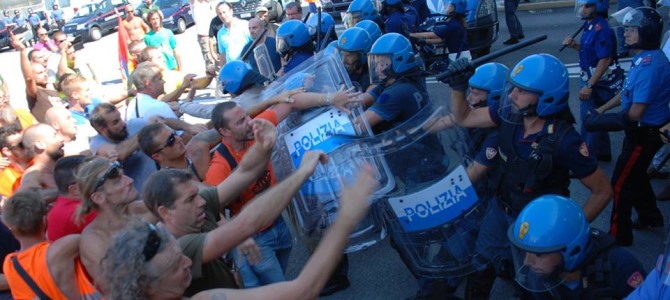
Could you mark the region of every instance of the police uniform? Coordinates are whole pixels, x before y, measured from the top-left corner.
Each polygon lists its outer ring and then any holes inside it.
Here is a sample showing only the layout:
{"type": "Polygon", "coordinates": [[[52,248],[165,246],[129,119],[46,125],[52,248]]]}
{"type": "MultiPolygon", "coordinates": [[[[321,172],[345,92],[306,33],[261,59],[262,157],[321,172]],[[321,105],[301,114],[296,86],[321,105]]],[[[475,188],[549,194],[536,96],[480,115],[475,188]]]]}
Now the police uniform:
{"type": "Polygon", "coordinates": [[[289,73],[292,69],[296,67],[306,60],[313,56],[313,53],[308,51],[300,50],[292,54],[291,57],[286,63],[283,68],[284,74],[285,74],[289,73]]]}
{"type": "Polygon", "coordinates": [[[430,101],[429,96],[426,90],[425,83],[422,79],[415,78],[401,77],[389,86],[385,87],[381,84],[377,86],[369,92],[376,100],[374,105],[368,109],[374,112],[382,118],[383,122],[373,128],[376,133],[387,131],[395,127],[414,116],[419,110],[428,105],[430,101]]]}
{"type": "Polygon", "coordinates": [[[556,295],[561,299],[591,299],[612,298],[621,299],[625,297],[641,284],[645,277],[646,273],[641,264],[630,252],[623,248],[614,245],[614,240],[604,232],[594,229],[591,233],[591,239],[593,247],[589,256],[579,269],[581,273],[581,278],[574,281],[567,281],[549,292],[541,293],[532,293],[531,297],[535,299],[556,299],[556,295]]]}
{"type": "Polygon", "coordinates": [[[629,123],[625,129],[625,136],[621,153],[617,161],[612,177],[612,184],[614,192],[614,198],[611,218],[610,233],[615,236],[619,245],[631,245],[633,240],[632,232],[631,211],[634,206],[638,213],[638,226],[663,226],[663,218],[660,211],[656,205],[656,198],[646,171],[654,155],[662,145],[658,129],[670,121],[670,109],[668,105],[670,98],[670,64],[664,53],[660,50],[655,50],[643,50],[633,58],[631,67],[621,93],[621,110],[626,113],[633,104],[645,104],[646,108],[639,122],[629,123]]]}
{"type": "Polygon", "coordinates": [[[449,51],[449,53],[459,53],[462,51],[466,51],[470,49],[467,39],[467,33],[465,28],[461,22],[454,18],[449,18],[445,23],[437,25],[433,28],[433,32],[439,37],[444,40],[444,45],[449,51]]]}
{"type": "Polygon", "coordinates": [[[401,34],[409,38],[408,33],[416,32],[417,18],[418,18],[416,10],[410,6],[404,6],[402,11],[395,9],[389,14],[386,18],[384,22],[384,27],[387,34],[393,32],[401,34]]]}
{"type": "MultiPolygon", "coordinates": [[[[600,59],[611,57],[614,58],[616,49],[616,40],[614,35],[614,31],[610,28],[606,19],[600,15],[596,15],[592,20],[584,22],[583,27],[583,33],[580,40],[579,59],[579,63],[581,70],[581,77],[582,81],[580,87],[584,87],[586,83],[592,76],[600,59]]],[[[584,127],[584,122],[581,124],[581,133],[592,155],[596,157],[603,156],[607,156],[611,157],[611,149],[609,133],[605,132],[587,132],[584,127]]],[[[580,100],[580,116],[583,121],[589,111],[602,105],[611,99],[618,91],[609,91],[593,86],[590,100],[580,100]]],[[[604,73],[600,80],[607,79],[607,73],[604,73]]]]}

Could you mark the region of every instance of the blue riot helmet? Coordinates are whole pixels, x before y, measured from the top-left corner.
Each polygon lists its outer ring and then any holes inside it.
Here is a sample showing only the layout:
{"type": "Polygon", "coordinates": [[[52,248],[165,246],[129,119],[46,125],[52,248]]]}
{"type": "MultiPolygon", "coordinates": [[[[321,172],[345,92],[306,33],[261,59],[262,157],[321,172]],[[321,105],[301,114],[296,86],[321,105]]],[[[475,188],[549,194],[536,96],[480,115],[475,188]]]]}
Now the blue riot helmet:
{"type": "Polygon", "coordinates": [[[372,0],[353,0],[350,4],[344,17],[343,22],[347,28],[354,27],[359,21],[366,20],[375,20],[378,16],[378,12],[372,0]]]}
{"type": "Polygon", "coordinates": [[[445,14],[450,17],[452,13],[457,14],[455,15],[465,16],[465,14],[467,6],[467,1],[465,0],[445,0],[444,2],[445,14]],[[451,9],[451,5],[453,5],[453,10],[451,9]]]}
{"type": "Polygon", "coordinates": [[[281,25],[276,32],[276,47],[277,51],[281,56],[285,56],[292,49],[304,47],[309,43],[311,43],[310,35],[307,26],[299,20],[289,20],[281,25]]]}
{"type": "Polygon", "coordinates": [[[638,38],[638,42],[631,44],[625,44],[626,48],[637,49],[652,50],[660,48],[661,37],[663,28],[662,19],[658,13],[653,9],[649,7],[640,7],[628,12],[623,18],[623,26],[628,30],[633,27],[637,28],[638,38]]]}
{"type": "Polygon", "coordinates": [[[390,13],[390,9],[394,8],[400,11],[404,11],[403,6],[403,1],[401,0],[376,0],[375,3],[376,6],[378,11],[384,15],[388,15],[390,13]]]}
{"type": "Polygon", "coordinates": [[[218,82],[219,90],[225,93],[229,93],[235,95],[239,95],[253,85],[263,85],[268,79],[264,77],[253,69],[247,64],[242,61],[235,60],[226,63],[219,72],[218,82]]]}
{"type": "Polygon", "coordinates": [[[530,202],[520,213],[518,217],[508,230],[508,237],[511,242],[516,275],[515,280],[525,289],[535,292],[547,291],[556,287],[565,281],[565,274],[579,269],[589,255],[592,249],[591,231],[582,208],[573,200],[559,195],[544,195],[530,202]]]}
{"type": "MultiPolygon", "coordinates": [[[[335,22],[332,16],[326,12],[321,15],[321,35],[323,39],[328,32],[329,28],[335,26],[335,22]]],[[[318,21],[318,14],[310,14],[309,18],[307,19],[306,24],[308,28],[310,36],[315,40],[317,35],[318,21]]]]}
{"type": "MultiPolygon", "coordinates": [[[[494,102],[500,101],[504,93],[506,83],[506,79],[509,69],[504,65],[500,63],[487,63],[478,67],[470,78],[468,83],[471,88],[481,90],[487,92],[486,101],[481,101],[474,103],[468,99],[473,107],[481,107],[485,104],[489,106],[493,105],[494,102]]],[[[471,90],[469,97],[469,99],[473,91],[471,90]]]]}
{"type": "Polygon", "coordinates": [[[396,33],[388,33],[379,38],[373,45],[368,56],[368,64],[372,84],[378,84],[390,77],[397,77],[401,75],[406,74],[419,68],[421,64],[419,60],[415,56],[411,44],[407,38],[400,34],[396,33]]]}
{"type": "Polygon", "coordinates": [[[575,3],[575,13],[577,17],[581,19],[586,20],[594,18],[596,14],[603,15],[601,16],[607,17],[609,6],[609,0],[577,0],[575,3]],[[595,8],[592,13],[587,13],[581,9],[587,9],[591,7],[595,8]]]}
{"type": "Polygon", "coordinates": [[[372,41],[367,31],[361,28],[353,27],[343,32],[335,46],[339,51],[347,72],[351,73],[367,63],[367,55],[370,50],[372,45],[372,41]],[[353,55],[357,55],[358,59],[348,56],[353,55]]]}
{"type": "Polygon", "coordinates": [[[549,54],[544,53],[540,54],[533,54],[523,59],[512,68],[507,77],[509,85],[506,93],[503,98],[500,115],[505,121],[511,121],[516,123],[522,120],[518,117],[536,116],[545,117],[561,113],[568,109],[569,83],[569,79],[567,70],[563,63],[557,58],[549,54]],[[537,102],[526,104],[515,102],[510,98],[520,99],[528,93],[533,93],[537,98],[537,102]]]}
{"type": "Polygon", "coordinates": [[[383,33],[378,24],[373,21],[368,20],[365,20],[358,22],[355,26],[363,29],[367,31],[370,36],[371,42],[374,44],[375,41],[381,37],[383,33]]]}

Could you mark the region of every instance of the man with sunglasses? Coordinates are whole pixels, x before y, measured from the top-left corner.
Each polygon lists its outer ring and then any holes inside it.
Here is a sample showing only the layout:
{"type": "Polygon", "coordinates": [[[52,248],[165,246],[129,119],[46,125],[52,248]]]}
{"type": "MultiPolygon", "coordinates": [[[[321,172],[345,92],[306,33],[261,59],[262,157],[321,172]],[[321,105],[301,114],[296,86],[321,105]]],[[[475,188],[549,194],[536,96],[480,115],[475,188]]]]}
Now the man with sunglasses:
{"type": "Polygon", "coordinates": [[[90,140],[90,149],[93,154],[122,162],[126,172],[134,181],[134,185],[137,190],[141,190],[146,179],[150,175],[157,170],[155,164],[150,158],[140,151],[139,147],[138,140],[135,134],[141,130],[147,123],[145,119],[132,119],[126,123],[121,117],[120,113],[114,105],[107,103],[101,103],[94,108],[90,114],[90,125],[99,133],[90,140]]]}
{"type": "Polygon", "coordinates": [[[123,26],[127,29],[129,41],[126,42],[129,44],[135,41],[143,41],[146,33],[150,31],[149,25],[142,20],[142,18],[135,16],[135,10],[132,4],[128,4],[125,8],[126,17],[123,21],[123,26]]]}
{"type": "Polygon", "coordinates": [[[55,52],[59,51],[57,46],[53,40],[49,38],[49,34],[45,28],[41,27],[37,29],[37,41],[33,47],[34,51],[35,50],[50,52],[55,52]]]}
{"type": "Polygon", "coordinates": [[[45,237],[47,206],[38,193],[31,190],[18,192],[5,203],[2,213],[3,222],[8,226],[21,245],[20,250],[5,257],[3,268],[4,274],[10,287],[13,299],[100,299],[101,297],[87,277],[77,257],[80,255],[78,246],[80,239],[80,235],[70,235],[54,242],[47,241],[45,237]]]}

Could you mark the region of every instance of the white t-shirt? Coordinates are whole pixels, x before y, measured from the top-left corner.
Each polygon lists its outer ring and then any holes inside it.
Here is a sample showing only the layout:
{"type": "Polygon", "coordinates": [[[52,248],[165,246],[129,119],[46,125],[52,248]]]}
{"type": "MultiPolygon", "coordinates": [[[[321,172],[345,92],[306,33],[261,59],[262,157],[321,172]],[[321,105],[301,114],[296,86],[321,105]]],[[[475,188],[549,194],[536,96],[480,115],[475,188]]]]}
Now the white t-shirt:
{"type": "Polygon", "coordinates": [[[167,103],[157,100],[147,94],[138,93],[136,97],[133,98],[127,106],[124,119],[127,121],[137,118],[142,118],[146,120],[157,115],[166,118],[178,119],[173,111],[167,103]]]}
{"type": "Polygon", "coordinates": [[[196,34],[204,36],[209,36],[209,28],[211,20],[216,16],[208,0],[203,1],[195,0],[191,7],[191,11],[195,24],[196,30],[196,34]]]}

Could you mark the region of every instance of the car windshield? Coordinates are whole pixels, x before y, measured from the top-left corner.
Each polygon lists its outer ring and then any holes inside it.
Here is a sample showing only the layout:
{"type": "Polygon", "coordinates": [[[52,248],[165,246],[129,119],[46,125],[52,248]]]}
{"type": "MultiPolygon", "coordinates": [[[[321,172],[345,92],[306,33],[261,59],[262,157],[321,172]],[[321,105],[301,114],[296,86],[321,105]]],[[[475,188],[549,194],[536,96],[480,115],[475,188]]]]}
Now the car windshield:
{"type": "Polygon", "coordinates": [[[99,3],[91,3],[81,6],[77,11],[75,17],[84,17],[93,14],[96,10],[96,9],[99,5],[99,3]]]}

